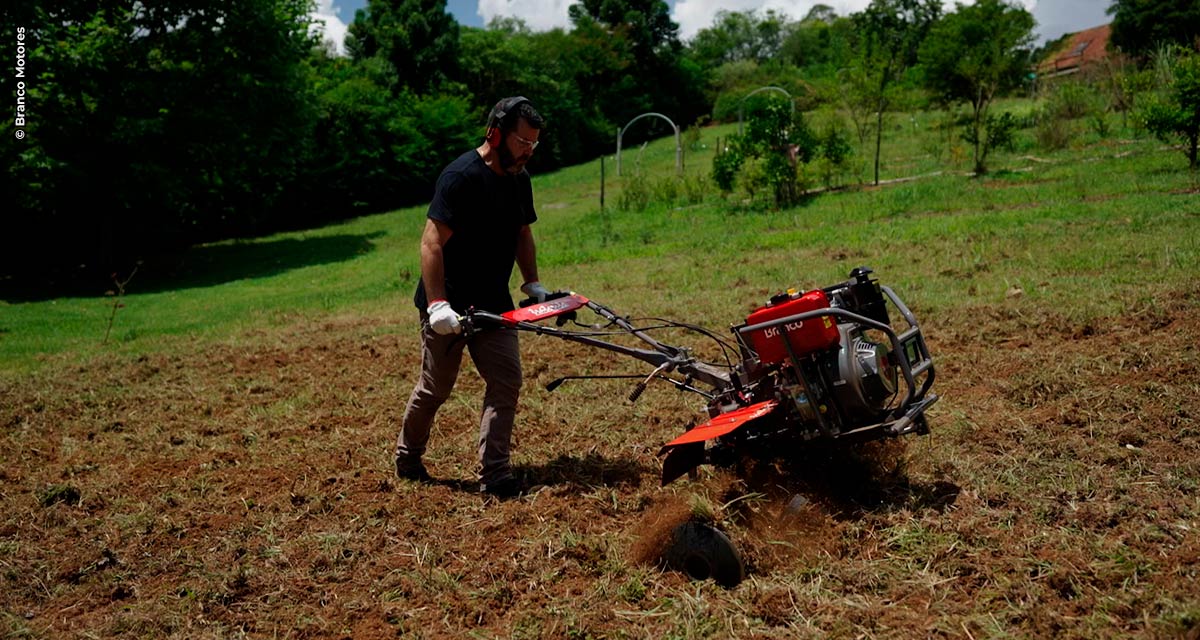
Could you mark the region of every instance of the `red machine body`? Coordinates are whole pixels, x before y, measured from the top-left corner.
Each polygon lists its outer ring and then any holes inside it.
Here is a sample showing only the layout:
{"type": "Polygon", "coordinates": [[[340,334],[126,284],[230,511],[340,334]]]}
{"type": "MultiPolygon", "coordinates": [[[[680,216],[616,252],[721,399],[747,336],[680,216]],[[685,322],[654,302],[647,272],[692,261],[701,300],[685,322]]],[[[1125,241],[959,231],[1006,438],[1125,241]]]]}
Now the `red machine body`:
{"type": "MultiPolygon", "coordinates": [[[[787,347],[780,338],[780,333],[785,333],[793,351],[800,357],[812,352],[839,346],[840,336],[835,319],[831,316],[822,316],[755,331],[749,334],[751,345],[763,364],[772,364],[785,361],[789,356],[787,347]]],[[[789,296],[777,302],[773,299],[770,304],[751,313],[746,320],[747,327],[806,312],[829,308],[829,300],[824,291],[817,289],[801,295],[789,296]]]]}

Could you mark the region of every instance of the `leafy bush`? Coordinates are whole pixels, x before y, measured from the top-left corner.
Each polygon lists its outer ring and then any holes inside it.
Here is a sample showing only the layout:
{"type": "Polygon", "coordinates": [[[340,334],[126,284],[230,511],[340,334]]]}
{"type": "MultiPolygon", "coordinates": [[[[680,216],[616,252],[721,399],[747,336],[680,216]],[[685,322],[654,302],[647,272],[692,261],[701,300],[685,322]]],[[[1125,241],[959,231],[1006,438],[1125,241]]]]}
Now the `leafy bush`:
{"type": "Polygon", "coordinates": [[[1018,128],[1018,120],[1012,113],[1005,111],[998,116],[994,114],[989,114],[980,130],[973,127],[966,128],[962,135],[964,141],[977,146],[979,153],[976,163],[977,173],[981,170],[988,155],[996,149],[1003,149],[1012,150],[1015,140],[1015,134],[1018,128]],[[976,140],[977,133],[982,134],[982,140],[976,140]]]}
{"type": "Polygon", "coordinates": [[[1103,112],[1106,108],[1105,100],[1092,85],[1081,82],[1062,82],[1055,87],[1048,100],[1047,109],[1049,117],[1061,119],[1077,119],[1090,116],[1098,111],[1103,112]]]}
{"type": "Polygon", "coordinates": [[[1139,111],[1139,118],[1148,130],[1164,141],[1183,141],[1190,168],[1196,169],[1198,165],[1197,148],[1200,141],[1200,54],[1193,53],[1176,58],[1171,65],[1168,86],[1160,93],[1149,100],[1139,111]]]}
{"type": "Polygon", "coordinates": [[[643,175],[638,173],[627,178],[618,200],[618,209],[622,211],[641,211],[647,208],[651,200],[651,191],[649,180],[643,175]]]}
{"type": "Polygon", "coordinates": [[[673,177],[668,177],[650,181],[649,188],[653,202],[663,203],[670,206],[676,203],[682,190],[681,179],[673,177]]]}
{"type": "Polygon", "coordinates": [[[1074,125],[1068,120],[1052,117],[1044,111],[1040,115],[1034,128],[1034,134],[1038,148],[1044,151],[1055,151],[1063,149],[1070,145],[1075,136],[1074,125]]]}
{"type": "Polygon", "coordinates": [[[790,101],[775,98],[762,101],[749,115],[745,123],[745,133],[731,137],[729,149],[722,149],[714,160],[713,177],[721,191],[729,193],[736,182],[753,199],[762,188],[772,191],[776,207],[788,206],[797,202],[803,191],[798,165],[811,161],[818,151],[819,143],[800,113],[794,112],[790,101]]]}
{"type": "Polygon", "coordinates": [[[622,211],[642,211],[654,204],[660,204],[667,207],[685,206],[702,202],[707,193],[707,180],[700,176],[665,176],[655,179],[638,173],[628,178],[617,201],[617,208],[622,211]]]}
{"type": "Polygon", "coordinates": [[[844,182],[844,177],[849,169],[849,160],[854,150],[848,129],[841,122],[830,122],[825,127],[818,139],[819,157],[811,163],[813,172],[820,177],[823,184],[827,187],[834,187],[844,182]]]}
{"type": "Polygon", "coordinates": [[[723,149],[718,149],[713,162],[713,180],[722,192],[729,193],[734,189],[738,173],[744,163],[745,155],[742,151],[739,137],[734,137],[723,149]]]}
{"type": "Polygon", "coordinates": [[[703,202],[708,192],[708,181],[699,175],[687,175],[681,181],[683,203],[689,205],[699,204],[703,202]]]}

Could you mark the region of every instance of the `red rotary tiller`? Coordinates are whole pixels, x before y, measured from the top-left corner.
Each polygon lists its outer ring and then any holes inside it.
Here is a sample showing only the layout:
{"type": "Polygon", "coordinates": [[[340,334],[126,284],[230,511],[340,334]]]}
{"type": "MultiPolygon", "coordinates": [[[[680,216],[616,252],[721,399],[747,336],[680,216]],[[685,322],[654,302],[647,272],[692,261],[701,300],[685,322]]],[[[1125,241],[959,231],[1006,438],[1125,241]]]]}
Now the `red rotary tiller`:
{"type": "Polygon", "coordinates": [[[575,293],[561,292],[542,302],[525,301],[520,308],[500,315],[471,309],[463,318],[466,335],[485,328],[528,331],[576,342],[630,356],[655,367],[648,375],[565,376],[546,385],[550,392],[569,379],[612,378],[641,378],[628,398],[635,402],[652,380],[662,380],[707,399],[708,419],[661,447],[663,486],[705,463],[729,465],[744,455],[773,458],[809,441],[852,442],[928,433],[925,410],[938,399],[930,390],[934,379],[933,364],[917,319],[894,292],[871,277],[871,268],[859,267],[843,283],[802,293],[790,291],[772,296],[768,303],[731,328],[733,341],[696,325],[662,320],[655,326],[638,327],[606,306],[575,293]],[[688,348],[666,345],[648,335],[651,330],[670,327],[692,330],[717,341],[725,356],[725,364],[700,361],[688,348]],[[608,324],[578,324],[577,311],[585,307],[608,324]],[[605,339],[620,335],[633,335],[648,348],[626,346],[605,339]],[[889,312],[889,302],[907,326],[902,331],[893,328],[889,312]],[[569,321],[587,330],[563,329],[569,321]],[[557,327],[540,323],[554,317],[557,327]]]}

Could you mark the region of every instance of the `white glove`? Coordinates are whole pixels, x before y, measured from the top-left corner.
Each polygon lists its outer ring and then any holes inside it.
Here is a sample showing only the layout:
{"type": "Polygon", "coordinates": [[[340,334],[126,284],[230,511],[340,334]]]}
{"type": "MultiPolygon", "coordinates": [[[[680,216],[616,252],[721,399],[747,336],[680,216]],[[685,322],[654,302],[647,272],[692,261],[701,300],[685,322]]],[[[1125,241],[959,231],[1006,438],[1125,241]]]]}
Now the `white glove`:
{"type": "Polygon", "coordinates": [[[445,300],[437,300],[428,306],[427,311],[429,317],[430,325],[435,332],[441,335],[445,335],[461,333],[462,329],[457,314],[445,300]]]}
{"type": "Polygon", "coordinates": [[[544,302],[550,293],[539,281],[534,281],[523,284],[520,290],[531,297],[536,297],[538,302],[544,302]]]}

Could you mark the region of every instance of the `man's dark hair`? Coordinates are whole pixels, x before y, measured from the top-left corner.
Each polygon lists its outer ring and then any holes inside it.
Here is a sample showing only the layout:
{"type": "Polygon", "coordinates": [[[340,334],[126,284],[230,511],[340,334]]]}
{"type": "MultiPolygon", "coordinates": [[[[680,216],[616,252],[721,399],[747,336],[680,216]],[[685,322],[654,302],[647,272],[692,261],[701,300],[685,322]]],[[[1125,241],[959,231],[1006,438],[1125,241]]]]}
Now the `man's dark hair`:
{"type": "Polygon", "coordinates": [[[520,119],[525,119],[530,127],[540,130],[544,125],[544,119],[526,98],[518,96],[506,98],[497,103],[489,115],[488,128],[498,127],[502,132],[514,131],[520,119]]]}

